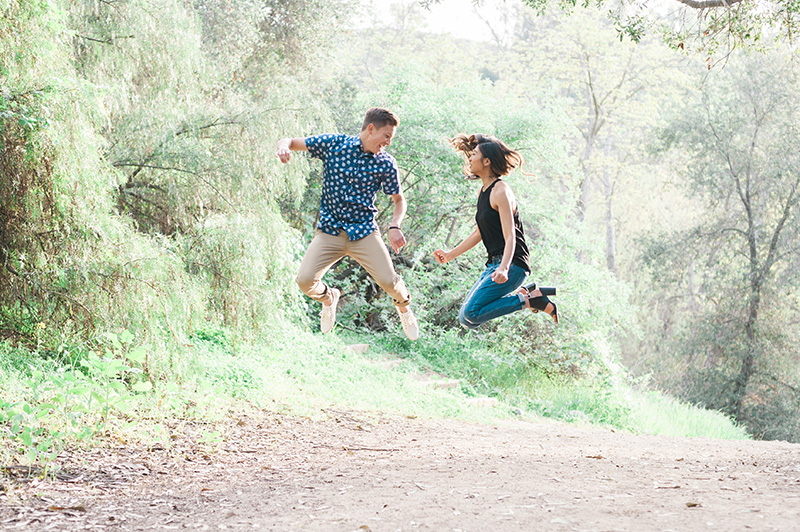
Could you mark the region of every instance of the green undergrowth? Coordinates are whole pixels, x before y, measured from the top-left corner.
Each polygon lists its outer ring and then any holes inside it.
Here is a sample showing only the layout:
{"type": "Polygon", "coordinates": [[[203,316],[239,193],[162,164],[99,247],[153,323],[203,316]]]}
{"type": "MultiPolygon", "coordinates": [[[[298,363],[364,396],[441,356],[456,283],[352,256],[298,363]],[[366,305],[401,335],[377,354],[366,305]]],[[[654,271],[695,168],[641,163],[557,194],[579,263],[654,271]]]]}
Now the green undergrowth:
{"type": "Polygon", "coordinates": [[[198,338],[195,344],[199,353],[193,359],[193,371],[197,378],[211,383],[216,391],[274,411],[314,417],[328,408],[341,407],[358,410],[369,410],[424,417],[452,416],[474,420],[487,419],[487,413],[471,409],[463,403],[464,393],[425,388],[420,379],[421,366],[398,351],[389,352],[372,342],[364,353],[359,348],[366,340],[362,337],[334,334],[325,336],[289,327],[272,335],[268,341],[236,345],[225,340],[221,334],[210,339],[198,338]]]}
{"type": "Polygon", "coordinates": [[[685,403],[655,391],[637,392],[632,394],[632,415],[635,427],[641,432],[668,436],[697,437],[704,437],[724,439],[746,439],[750,437],[743,427],[731,421],[731,419],[719,411],[709,410],[685,403]]]}
{"type": "Polygon", "coordinates": [[[106,333],[89,349],[72,349],[70,356],[54,356],[0,343],[0,464],[40,464],[47,468],[64,448],[73,445],[101,445],[105,441],[149,444],[156,441],[169,446],[170,438],[182,423],[197,423],[205,427],[196,437],[213,444],[224,437],[221,421],[233,412],[255,410],[323,419],[329,410],[343,409],[429,418],[450,417],[489,424],[509,419],[522,419],[534,422],[543,418],[652,434],[722,438],[748,438],[747,434],[723,415],[684,404],[654,392],[638,392],[612,378],[601,379],[556,377],[527,362],[525,357],[497,350],[492,352],[480,338],[454,333],[449,337],[428,337],[412,343],[393,331],[368,335],[342,328],[326,336],[288,324],[260,339],[241,342],[222,329],[197,330],[181,351],[181,373],[170,380],[149,375],[146,362],[153,346],[140,345],[130,332],[106,333]],[[430,377],[460,379],[460,387],[441,389],[424,384],[430,377]],[[479,406],[468,400],[479,396],[497,399],[495,405],[479,406]]]}
{"type": "Polygon", "coordinates": [[[374,341],[384,350],[401,353],[419,367],[433,370],[462,381],[461,392],[464,396],[484,396],[496,398],[503,406],[494,410],[504,414],[511,412],[529,419],[546,418],[572,423],[600,426],[646,434],[694,437],[699,436],[729,439],[747,439],[749,435],[724,414],[683,403],[654,391],[641,392],[634,389],[621,368],[609,363],[593,372],[590,367],[582,376],[553,373],[532,357],[504,347],[501,343],[458,331],[451,332],[411,343],[393,334],[374,337],[374,341]]]}

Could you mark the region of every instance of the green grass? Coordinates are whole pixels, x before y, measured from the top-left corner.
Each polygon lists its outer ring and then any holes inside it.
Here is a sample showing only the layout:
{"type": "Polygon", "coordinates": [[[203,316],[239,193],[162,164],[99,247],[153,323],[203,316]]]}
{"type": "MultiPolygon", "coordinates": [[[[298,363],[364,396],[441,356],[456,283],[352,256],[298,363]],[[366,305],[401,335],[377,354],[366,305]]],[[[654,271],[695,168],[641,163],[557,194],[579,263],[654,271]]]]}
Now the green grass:
{"type": "Polygon", "coordinates": [[[609,387],[584,380],[571,382],[561,379],[545,379],[527,385],[527,394],[525,389],[512,391],[512,395],[529,409],[543,416],[568,422],[602,426],[625,430],[636,430],[631,418],[631,410],[625,399],[625,389],[609,387]]]}
{"type": "Polygon", "coordinates": [[[632,410],[631,416],[635,429],[639,432],[656,435],[695,437],[706,437],[722,439],[749,439],[750,437],[743,428],[739,426],[728,417],[717,411],[708,410],[684,403],[655,391],[633,393],[631,402],[632,410]]]}
{"type": "Polygon", "coordinates": [[[570,422],[603,426],[646,434],[734,439],[749,438],[745,431],[721,413],[692,406],[655,392],[638,392],[616,379],[570,379],[547,377],[511,351],[503,354],[503,346],[496,346],[499,352],[487,351],[486,345],[467,335],[461,337],[454,333],[409,342],[396,331],[366,334],[340,329],[327,336],[288,327],[282,336],[274,336],[267,342],[233,348],[226,343],[199,345],[194,370],[198,378],[211,382],[216,392],[289,413],[313,416],[328,408],[347,408],[388,412],[424,417],[451,417],[486,422],[517,416],[533,420],[543,417],[570,422]],[[461,388],[445,390],[425,388],[418,377],[427,370],[462,380],[461,388]],[[478,396],[495,397],[501,404],[493,408],[471,408],[465,400],[478,396]],[[366,353],[352,352],[347,345],[369,343],[366,353]],[[396,360],[388,367],[387,360],[396,360]]]}
{"type": "Polygon", "coordinates": [[[68,444],[91,444],[94,435],[111,436],[128,441],[167,441],[177,423],[197,421],[212,423],[231,412],[253,408],[314,418],[326,416],[327,409],[347,409],[388,413],[425,418],[450,417],[489,424],[513,417],[534,421],[544,418],[659,435],[740,439],[748,438],[746,432],[722,414],[685,404],[655,392],[636,392],[618,378],[571,379],[550,377],[498,343],[491,348],[474,336],[451,333],[410,343],[394,331],[369,335],[343,329],[326,336],[287,325],[256,341],[231,340],[222,330],[198,331],[180,354],[182,371],[171,380],[156,379],[153,389],[132,359],[107,351],[103,357],[94,357],[96,374],[43,359],[21,349],[0,343],[0,448],[1,463],[51,461],[54,452],[68,444]],[[423,385],[421,375],[431,371],[462,381],[460,388],[438,389],[423,385]],[[490,396],[500,401],[497,406],[483,407],[469,406],[469,397],[490,396]],[[355,352],[348,345],[370,342],[367,352],[355,352]],[[66,378],[70,391],[64,393],[62,383],[66,378]],[[112,387],[114,396],[102,396],[112,387]],[[23,422],[32,427],[23,434],[23,422]]]}
{"type": "Polygon", "coordinates": [[[364,342],[364,338],[351,335],[321,335],[289,328],[283,337],[274,336],[268,341],[235,347],[228,345],[200,345],[192,370],[198,379],[212,382],[215,390],[256,404],[263,408],[270,408],[285,412],[313,416],[328,408],[340,407],[387,412],[423,417],[455,417],[478,420],[504,415],[497,409],[477,410],[466,405],[464,391],[456,389],[445,390],[425,388],[418,377],[421,367],[410,352],[398,349],[387,351],[374,341],[366,353],[356,353],[347,346],[364,342]],[[388,365],[388,360],[394,360],[396,364],[388,365]]]}

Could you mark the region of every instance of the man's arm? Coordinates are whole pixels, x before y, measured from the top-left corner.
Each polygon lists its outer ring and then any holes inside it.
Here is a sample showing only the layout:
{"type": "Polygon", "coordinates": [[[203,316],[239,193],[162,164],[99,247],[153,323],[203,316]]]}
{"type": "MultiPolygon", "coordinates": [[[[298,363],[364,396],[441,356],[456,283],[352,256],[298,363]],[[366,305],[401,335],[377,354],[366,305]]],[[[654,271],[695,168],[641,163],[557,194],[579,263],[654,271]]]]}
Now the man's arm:
{"type": "Polygon", "coordinates": [[[393,249],[397,253],[399,253],[400,249],[407,243],[400,226],[405,216],[407,209],[407,203],[402,192],[390,196],[394,203],[394,208],[392,220],[390,224],[389,235],[389,239],[393,249]]]}
{"type": "Polygon", "coordinates": [[[291,151],[307,151],[306,143],[304,138],[283,138],[278,141],[277,145],[276,154],[282,163],[288,163],[291,157],[291,151]]]}

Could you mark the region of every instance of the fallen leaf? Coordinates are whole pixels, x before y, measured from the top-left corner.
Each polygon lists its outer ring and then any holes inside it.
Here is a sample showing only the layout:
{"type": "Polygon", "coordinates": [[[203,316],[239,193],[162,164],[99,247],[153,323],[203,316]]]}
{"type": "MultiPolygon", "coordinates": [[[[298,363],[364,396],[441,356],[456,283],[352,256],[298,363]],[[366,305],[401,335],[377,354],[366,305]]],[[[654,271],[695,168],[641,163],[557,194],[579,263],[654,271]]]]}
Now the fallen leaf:
{"type": "Polygon", "coordinates": [[[72,511],[77,511],[86,512],[86,508],[82,505],[73,506],[69,507],[65,507],[53,505],[48,507],[49,510],[56,511],[61,511],[65,510],[72,511]]]}

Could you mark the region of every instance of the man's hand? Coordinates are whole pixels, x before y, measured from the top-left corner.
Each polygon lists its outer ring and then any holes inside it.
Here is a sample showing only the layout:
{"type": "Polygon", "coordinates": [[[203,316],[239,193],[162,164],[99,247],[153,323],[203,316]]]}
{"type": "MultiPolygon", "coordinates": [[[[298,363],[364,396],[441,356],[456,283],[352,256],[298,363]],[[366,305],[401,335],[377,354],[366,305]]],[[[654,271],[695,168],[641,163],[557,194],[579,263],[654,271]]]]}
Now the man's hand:
{"type": "Polygon", "coordinates": [[[282,163],[289,163],[291,156],[291,151],[288,144],[284,144],[283,141],[279,141],[277,149],[276,155],[282,163]]]}
{"type": "Polygon", "coordinates": [[[389,228],[389,237],[390,243],[395,253],[399,253],[402,247],[406,245],[407,242],[403,233],[401,229],[397,228],[389,228]]]}
{"type": "Polygon", "coordinates": [[[282,138],[277,142],[276,155],[282,163],[288,163],[290,160],[292,151],[307,151],[304,138],[282,138]]]}

